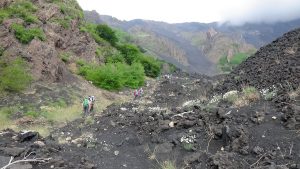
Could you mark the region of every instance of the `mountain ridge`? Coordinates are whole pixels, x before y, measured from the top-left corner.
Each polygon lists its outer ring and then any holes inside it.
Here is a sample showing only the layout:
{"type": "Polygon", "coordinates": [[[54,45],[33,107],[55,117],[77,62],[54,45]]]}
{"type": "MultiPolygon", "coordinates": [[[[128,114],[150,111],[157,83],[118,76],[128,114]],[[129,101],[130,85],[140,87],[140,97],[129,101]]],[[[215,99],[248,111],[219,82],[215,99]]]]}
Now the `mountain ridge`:
{"type": "Polygon", "coordinates": [[[287,22],[281,22],[270,24],[266,23],[252,24],[247,23],[242,26],[234,26],[227,23],[221,25],[216,22],[208,23],[209,24],[193,22],[168,24],[169,23],[138,19],[127,21],[121,21],[114,17],[107,15],[100,15],[95,11],[85,11],[85,18],[89,21],[97,23],[104,23],[116,28],[129,32],[133,36],[134,41],[152,53],[156,53],[157,56],[172,63],[186,71],[204,73],[202,68],[204,66],[197,67],[197,64],[203,63],[210,64],[213,69],[208,69],[214,74],[216,73],[219,60],[224,56],[229,60],[237,54],[243,53],[248,56],[252,55],[257,50],[264,45],[271,42],[284,33],[300,26],[300,19],[287,22]],[[162,39],[169,44],[163,47],[172,51],[178,51],[178,55],[174,54],[171,52],[165,53],[158,47],[152,46],[159,42],[162,39]],[[142,37],[143,34],[148,34],[148,37],[142,37]],[[152,38],[152,45],[149,41],[150,37],[152,38]]]}

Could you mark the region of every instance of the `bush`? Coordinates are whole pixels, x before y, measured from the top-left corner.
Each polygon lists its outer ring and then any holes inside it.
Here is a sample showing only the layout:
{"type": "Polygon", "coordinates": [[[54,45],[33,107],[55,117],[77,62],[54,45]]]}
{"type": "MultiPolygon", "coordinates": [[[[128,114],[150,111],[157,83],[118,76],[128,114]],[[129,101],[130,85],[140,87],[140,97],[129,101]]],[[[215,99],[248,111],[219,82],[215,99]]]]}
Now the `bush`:
{"type": "Polygon", "coordinates": [[[136,88],[144,84],[144,75],[145,77],[143,66],[139,63],[135,63],[131,65],[128,65],[124,63],[109,63],[103,66],[98,66],[88,65],[80,67],[79,72],[79,74],[83,76],[88,80],[92,81],[96,86],[109,90],[119,90],[123,88],[124,87],[136,88]]]}
{"type": "Polygon", "coordinates": [[[30,75],[27,70],[27,68],[25,62],[21,59],[16,59],[16,60],[10,63],[5,64],[1,65],[0,72],[0,89],[13,92],[19,92],[26,88],[30,83],[31,83],[32,79],[30,75]]]}
{"type": "Polygon", "coordinates": [[[12,27],[15,33],[15,37],[22,43],[27,44],[33,39],[36,37],[43,41],[45,40],[45,36],[43,31],[39,28],[35,28],[27,29],[22,25],[17,24],[13,24],[12,27]]]}
{"type": "Polygon", "coordinates": [[[105,63],[125,63],[125,59],[124,59],[123,55],[119,54],[115,54],[111,56],[105,58],[105,63]]]}
{"type": "Polygon", "coordinates": [[[130,65],[141,57],[141,52],[139,50],[137,46],[130,44],[126,44],[118,46],[118,49],[122,54],[124,58],[126,63],[130,65]]]}
{"type": "Polygon", "coordinates": [[[156,78],[154,77],[158,77],[160,73],[161,69],[161,62],[160,62],[157,60],[151,57],[143,56],[139,59],[139,60],[142,65],[143,65],[145,72],[146,76],[156,78]]]}
{"type": "Polygon", "coordinates": [[[95,24],[87,23],[89,24],[84,24],[84,25],[80,27],[80,31],[89,33],[93,38],[96,42],[97,43],[100,45],[106,44],[107,43],[104,39],[99,36],[96,30],[97,25],[95,24]]]}
{"type": "Polygon", "coordinates": [[[99,24],[101,25],[97,25],[96,29],[96,33],[102,38],[109,42],[112,46],[115,46],[116,42],[118,42],[118,39],[115,33],[112,28],[111,28],[108,26],[104,24],[99,24]]]}

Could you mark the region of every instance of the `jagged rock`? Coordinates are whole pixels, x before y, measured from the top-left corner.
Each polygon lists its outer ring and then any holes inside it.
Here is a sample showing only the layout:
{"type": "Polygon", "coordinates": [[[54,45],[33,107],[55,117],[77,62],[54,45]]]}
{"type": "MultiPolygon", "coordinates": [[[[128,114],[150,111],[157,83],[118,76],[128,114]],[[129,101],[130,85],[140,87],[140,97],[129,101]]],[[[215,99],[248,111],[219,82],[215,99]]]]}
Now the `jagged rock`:
{"type": "Polygon", "coordinates": [[[29,141],[36,141],[34,140],[38,139],[38,134],[37,132],[27,131],[25,132],[19,133],[18,136],[18,141],[22,142],[29,141]]]}

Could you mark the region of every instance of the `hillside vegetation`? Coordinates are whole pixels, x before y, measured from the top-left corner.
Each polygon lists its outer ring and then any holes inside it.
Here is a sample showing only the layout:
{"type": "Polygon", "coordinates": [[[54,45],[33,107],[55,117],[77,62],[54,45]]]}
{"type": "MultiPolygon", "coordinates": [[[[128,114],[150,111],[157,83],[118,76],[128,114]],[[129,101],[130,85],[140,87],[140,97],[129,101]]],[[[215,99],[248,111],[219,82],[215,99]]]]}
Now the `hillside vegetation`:
{"type": "Polygon", "coordinates": [[[94,95],[102,101],[95,110],[100,111],[105,107],[114,102],[121,102],[128,96],[104,90],[121,90],[129,88],[137,88],[144,85],[146,76],[154,78],[160,75],[162,67],[166,63],[144,53],[143,49],[132,43],[128,34],[119,30],[115,30],[104,24],[92,24],[85,21],[83,17],[83,12],[76,0],[3,0],[0,4],[0,114],[0,129],[8,128],[19,129],[34,129],[46,136],[53,126],[59,125],[64,122],[71,121],[81,116],[81,100],[88,95],[94,95]]]}

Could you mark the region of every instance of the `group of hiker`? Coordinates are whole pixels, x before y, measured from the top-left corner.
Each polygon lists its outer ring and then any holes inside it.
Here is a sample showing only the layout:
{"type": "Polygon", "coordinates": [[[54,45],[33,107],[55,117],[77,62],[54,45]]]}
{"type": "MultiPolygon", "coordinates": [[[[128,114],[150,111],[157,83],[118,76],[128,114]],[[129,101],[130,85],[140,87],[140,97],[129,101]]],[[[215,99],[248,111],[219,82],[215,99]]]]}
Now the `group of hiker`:
{"type": "Polygon", "coordinates": [[[94,107],[95,100],[95,96],[90,96],[86,97],[83,101],[83,107],[84,115],[88,115],[89,113],[93,111],[94,107]]]}
{"type": "Polygon", "coordinates": [[[142,96],[144,91],[143,90],[141,87],[140,89],[136,89],[133,94],[134,94],[134,99],[135,99],[142,96]]]}

